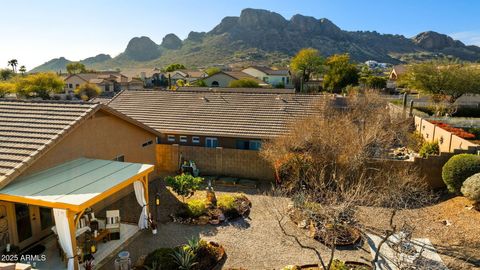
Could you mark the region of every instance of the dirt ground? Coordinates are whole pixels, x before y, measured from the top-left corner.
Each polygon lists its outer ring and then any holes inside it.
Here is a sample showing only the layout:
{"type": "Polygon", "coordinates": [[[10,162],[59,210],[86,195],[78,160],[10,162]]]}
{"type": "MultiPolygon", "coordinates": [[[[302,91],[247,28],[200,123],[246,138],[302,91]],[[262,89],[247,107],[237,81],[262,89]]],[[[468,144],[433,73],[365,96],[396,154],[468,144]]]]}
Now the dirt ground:
{"type": "MultiPolygon", "coordinates": [[[[405,210],[398,213],[395,217],[394,221],[397,226],[401,226],[405,222],[414,226],[414,237],[423,238],[429,238],[444,262],[451,269],[480,269],[480,212],[471,209],[471,203],[465,197],[454,197],[452,198],[444,198],[439,202],[435,204],[421,209],[405,210]]],[[[366,226],[370,226],[375,229],[387,229],[391,212],[385,209],[373,208],[361,208],[358,214],[359,221],[366,226]]]]}

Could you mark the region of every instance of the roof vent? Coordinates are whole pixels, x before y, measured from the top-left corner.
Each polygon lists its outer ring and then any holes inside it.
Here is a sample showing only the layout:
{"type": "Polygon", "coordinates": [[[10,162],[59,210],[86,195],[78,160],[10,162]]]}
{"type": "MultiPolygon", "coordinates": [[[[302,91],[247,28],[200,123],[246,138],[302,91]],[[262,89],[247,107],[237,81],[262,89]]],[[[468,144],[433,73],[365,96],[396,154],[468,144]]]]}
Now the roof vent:
{"type": "Polygon", "coordinates": [[[204,96],[202,96],[201,99],[207,102],[209,102],[209,100],[204,96]]]}
{"type": "Polygon", "coordinates": [[[288,103],[288,101],[280,95],[277,95],[275,99],[278,100],[280,100],[284,102],[284,103],[288,103]]]}

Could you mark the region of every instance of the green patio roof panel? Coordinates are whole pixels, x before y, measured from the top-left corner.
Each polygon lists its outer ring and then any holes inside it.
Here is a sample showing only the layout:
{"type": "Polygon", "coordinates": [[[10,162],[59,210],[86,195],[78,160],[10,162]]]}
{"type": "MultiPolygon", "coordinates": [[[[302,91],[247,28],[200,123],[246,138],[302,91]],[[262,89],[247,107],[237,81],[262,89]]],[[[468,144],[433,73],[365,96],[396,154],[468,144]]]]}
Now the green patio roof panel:
{"type": "Polygon", "coordinates": [[[0,190],[0,199],[3,196],[10,196],[48,202],[53,204],[55,203],[79,206],[89,201],[103,193],[116,187],[136,176],[151,172],[154,165],[106,160],[79,158],[31,175],[18,178],[16,180],[0,190]]]}

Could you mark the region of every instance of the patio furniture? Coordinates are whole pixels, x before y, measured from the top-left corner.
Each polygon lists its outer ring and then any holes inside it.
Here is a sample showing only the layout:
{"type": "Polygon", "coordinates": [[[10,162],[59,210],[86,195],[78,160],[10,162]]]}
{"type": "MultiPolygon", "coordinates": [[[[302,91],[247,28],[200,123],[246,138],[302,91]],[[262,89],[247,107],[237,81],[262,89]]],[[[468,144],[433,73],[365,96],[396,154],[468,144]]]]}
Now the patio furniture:
{"type": "Polygon", "coordinates": [[[120,211],[118,210],[109,210],[107,211],[106,212],[106,222],[105,229],[110,231],[109,232],[110,238],[112,240],[116,240],[120,239],[120,211]]]}
{"type": "Polygon", "coordinates": [[[187,173],[193,175],[194,177],[198,177],[200,172],[196,165],[194,161],[190,160],[191,161],[184,161],[184,162],[181,167],[182,174],[183,173],[187,173]]]}
{"type": "Polygon", "coordinates": [[[95,242],[99,242],[102,241],[106,242],[110,240],[110,230],[106,229],[105,229],[98,231],[97,237],[94,237],[95,242]]]}

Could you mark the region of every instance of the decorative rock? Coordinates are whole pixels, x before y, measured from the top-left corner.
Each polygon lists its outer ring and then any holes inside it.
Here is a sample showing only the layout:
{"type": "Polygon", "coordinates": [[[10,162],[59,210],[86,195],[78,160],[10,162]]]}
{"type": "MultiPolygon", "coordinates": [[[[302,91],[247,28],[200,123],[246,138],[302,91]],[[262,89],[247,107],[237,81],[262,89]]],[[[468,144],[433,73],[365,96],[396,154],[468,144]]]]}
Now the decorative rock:
{"type": "Polygon", "coordinates": [[[301,220],[297,225],[297,227],[302,228],[306,228],[307,226],[307,221],[305,220],[301,220]]]}

